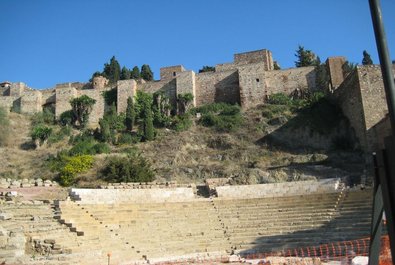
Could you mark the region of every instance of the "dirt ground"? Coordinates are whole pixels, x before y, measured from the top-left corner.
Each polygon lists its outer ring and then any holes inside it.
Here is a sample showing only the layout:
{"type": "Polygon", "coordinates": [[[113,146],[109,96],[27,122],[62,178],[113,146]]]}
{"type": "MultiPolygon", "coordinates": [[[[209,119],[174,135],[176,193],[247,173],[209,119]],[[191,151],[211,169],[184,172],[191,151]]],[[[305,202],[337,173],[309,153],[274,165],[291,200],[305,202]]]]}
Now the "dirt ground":
{"type": "Polygon", "coordinates": [[[62,200],[66,199],[67,195],[67,190],[66,188],[58,187],[32,187],[30,188],[6,188],[0,189],[0,193],[4,192],[3,193],[12,191],[16,191],[18,196],[19,201],[30,200],[62,200]]]}

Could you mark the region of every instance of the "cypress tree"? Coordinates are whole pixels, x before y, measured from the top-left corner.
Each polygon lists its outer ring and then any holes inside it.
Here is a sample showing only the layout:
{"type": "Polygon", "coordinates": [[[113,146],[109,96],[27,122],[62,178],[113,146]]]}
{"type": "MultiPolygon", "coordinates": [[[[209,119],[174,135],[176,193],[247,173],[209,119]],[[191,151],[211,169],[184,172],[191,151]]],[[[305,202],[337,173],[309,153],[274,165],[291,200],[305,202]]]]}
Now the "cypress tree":
{"type": "Polygon", "coordinates": [[[128,97],[127,102],[126,116],[125,123],[127,130],[132,131],[134,126],[135,120],[136,115],[134,107],[133,100],[131,97],[128,97]]]}
{"type": "Polygon", "coordinates": [[[131,74],[131,78],[136,80],[140,78],[141,77],[140,75],[140,71],[138,67],[136,66],[132,69],[131,74]]]}
{"type": "Polygon", "coordinates": [[[153,100],[152,95],[145,93],[140,93],[139,95],[139,99],[141,107],[142,129],[142,134],[144,138],[145,141],[149,141],[154,139],[154,128],[153,121],[152,104],[153,100]]]}
{"type": "Polygon", "coordinates": [[[149,107],[144,111],[145,113],[143,122],[144,130],[144,138],[146,141],[150,141],[154,139],[154,132],[153,117],[151,107],[149,107]]]}
{"type": "Polygon", "coordinates": [[[131,71],[127,68],[124,66],[121,71],[120,78],[120,80],[127,80],[131,78],[131,71]]]}
{"type": "Polygon", "coordinates": [[[106,119],[103,119],[103,118],[99,120],[100,132],[101,140],[105,142],[111,142],[111,137],[112,139],[111,133],[110,126],[106,119]]]}
{"type": "Polygon", "coordinates": [[[299,45],[295,55],[298,59],[299,60],[295,61],[295,65],[296,67],[315,66],[318,64],[317,57],[311,50],[305,50],[304,47],[299,45]]]}
{"type": "Polygon", "coordinates": [[[120,65],[116,59],[114,55],[110,60],[110,62],[108,65],[107,63],[104,65],[104,69],[103,74],[109,79],[111,83],[114,83],[121,79],[120,78],[121,70],[120,65]]]}
{"type": "Polygon", "coordinates": [[[147,81],[152,81],[153,79],[153,72],[151,70],[149,65],[145,64],[143,66],[142,64],[141,71],[141,78],[142,78],[147,81]]]}

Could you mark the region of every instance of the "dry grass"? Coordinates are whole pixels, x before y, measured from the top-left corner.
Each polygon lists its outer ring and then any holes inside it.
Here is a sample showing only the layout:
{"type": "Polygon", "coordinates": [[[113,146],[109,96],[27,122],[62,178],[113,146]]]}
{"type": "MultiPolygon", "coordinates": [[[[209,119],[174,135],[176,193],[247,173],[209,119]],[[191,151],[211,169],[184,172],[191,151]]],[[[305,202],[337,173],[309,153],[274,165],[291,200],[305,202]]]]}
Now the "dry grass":
{"type": "MultiPolygon", "coordinates": [[[[151,142],[141,143],[134,145],[152,164],[158,181],[176,181],[180,183],[202,183],[206,178],[229,177],[233,179],[235,183],[257,183],[279,181],[278,174],[272,171],[282,170],[292,175],[295,169],[303,174],[304,170],[308,170],[309,164],[323,162],[327,159],[327,155],[317,155],[310,151],[272,149],[273,147],[260,144],[259,140],[267,133],[261,131],[258,126],[262,119],[261,110],[257,108],[244,112],[245,121],[243,126],[235,132],[229,133],[218,133],[211,129],[197,125],[192,126],[190,130],[182,132],[176,132],[165,129],[159,130],[159,134],[156,140],[151,142]]],[[[10,113],[12,132],[12,145],[0,149],[2,160],[0,167],[0,177],[23,178],[31,178],[40,177],[46,179],[51,179],[55,176],[48,168],[45,162],[49,155],[54,155],[60,150],[68,147],[66,139],[59,143],[42,147],[37,150],[27,148],[31,140],[29,136],[30,126],[29,117],[20,114],[10,113]]],[[[79,185],[84,186],[96,187],[104,183],[99,178],[101,169],[105,163],[107,155],[95,155],[95,166],[88,172],[79,177],[79,185]]],[[[132,146],[113,147],[114,153],[109,155],[125,155],[121,150],[132,146]]]]}

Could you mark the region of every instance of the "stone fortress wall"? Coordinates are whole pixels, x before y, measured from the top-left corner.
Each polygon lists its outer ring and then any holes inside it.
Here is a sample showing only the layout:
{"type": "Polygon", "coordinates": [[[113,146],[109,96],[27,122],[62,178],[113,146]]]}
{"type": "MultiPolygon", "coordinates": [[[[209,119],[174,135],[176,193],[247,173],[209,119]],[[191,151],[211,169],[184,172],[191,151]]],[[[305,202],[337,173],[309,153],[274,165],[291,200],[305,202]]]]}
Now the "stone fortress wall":
{"type": "Polygon", "coordinates": [[[122,80],[113,85],[108,84],[108,80],[100,76],[93,78],[92,83],[85,84],[81,83],[70,83],[58,84],[53,88],[45,90],[37,90],[29,88],[23,83],[11,83],[5,82],[1,84],[0,105],[8,109],[12,108],[22,113],[34,113],[42,111],[44,107],[52,105],[55,109],[56,118],[65,111],[71,108],[69,101],[73,98],[83,95],[87,95],[97,101],[92,112],[90,122],[93,127],[103,115],[106,108],[102,95],[104,91],[117,88],[117,112],[124,112],[126,108],[127,97],[135,95],[137,90],[151,93],[162,91],[169,96],[171,102],[175,107],[176,99],[178,94],[190,93],[194,95],[194,107],[209,103],[218,102],[238,103],[244,108],[248,108],[256,104],[262,103],[271,94],[279,92],[290,93],[296,89],[314,88],[315,73],[313,67],[300,68],[281,70],[273,70],[273,61],[271,52],[265,49],[234,55],[234,62],[216,65],[214,72],[197,73],[187,70],[181,65],[160,68],[160,80],[148,82],[141,80],[122,80]]]}
{"type": "MultiPolygon", "coordinates": [[[[181,65],[160,68],[160,80],[147,82],[143,80],[122,80],[114,84],[108,84],[108,80],[101,76],[93,78],[92,83],[71,83],[59,84],[54,88],[43,90],[37,90],[29,88],[23,83],[13,83],[5,82],[0,84],[0,106],[24,113],[36,113],[49,106],[54,107],[56,116],[71,108],[69,101],[73,98],[83,95],[87,95],[97,101],[90,117],[90,126],[96,126],[108,106],[104,103],[103,92],[112,89],[117,89],[117,109],[118,113],[125,112],[127,104],[127,98],[135,95],[138,90],[150,93],[162,91],[169,97],[172,105],[176,106],[177,94],[191,93],[194,97],[193,106],[200,106],[208,103],[219,102],[237,103],[245,109],[264,103],[271,94],[281,92],[289,95],[296,90],[315,89],[316,72],[314,67],[303,67],[278,70],[274,70],[272,54],[268,49],[234,54],[234,61],[230,63],[216,64],[214,72],[197,73],[186,69],[181,65]]],[[[377,136],[384,132],[388,122],[385,119],[387,110],[381,73],[379,66],[360,66],[348,76],[344,76],[342,67],[346,60],[346,57],[329,57],[326,62],[330,81],[328,90],[339,104],[354,130],[363,150],[370,151],[378,146],[377,136]],[[377,123],[383,124],[379,129],[375,127],[377,123]]]]}
{"type": "MultiPolygon", "coordinates": [[[[380,65],[361,65],[354,71],[344,79],[337,76],[339,85],[333,88],[333,97],[339,105],[348,119],[359,141],[361,149],[365,151],[369,154],[379,148],[383,148],[382,143],[383,138],[391,134],[389,118],[384,86],[380,65]]],[[[393,71],[395,74],[395,65],[393,65],[393,71]]]]}

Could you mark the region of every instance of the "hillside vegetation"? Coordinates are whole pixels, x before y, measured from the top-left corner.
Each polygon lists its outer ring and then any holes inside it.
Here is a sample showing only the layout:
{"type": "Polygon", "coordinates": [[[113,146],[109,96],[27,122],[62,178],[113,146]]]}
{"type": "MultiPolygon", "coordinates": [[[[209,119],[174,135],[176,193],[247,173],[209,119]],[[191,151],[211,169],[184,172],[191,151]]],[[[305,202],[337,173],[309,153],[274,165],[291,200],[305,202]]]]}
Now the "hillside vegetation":
{"type": "Polygon", "coordinates": [[[267,103],[242,112],[239,106],[220,103],[207,105],[196,108],[189,108],[187,95],[176,115],[167,115],[166,104],[159,104],[163,98],[157,99],[158,105],[152,105],[152,116],[144,110],[144,103],[155,101],[155,98],[142,96],[133,107],[136,116],[118,115],[111,109],[101,121],[98,129],[91,129],[81,126],[74,127],[66,114],[59,122],[55,122],[50,109],[30,117],[14,113],[9,114],[11,137],[9,144],[0,148],[0,154],[3,160],[0,166],[0,177],[13,178],[32,178],[55,179],[63,185],[94,187],[109,182],[117,182],[176,181],[180,183],[201,183],[207,178],[229,178],[232,184],[248,184],[348,176],[353,180],[361,176],[363,169],[363,160],[347,121],[337,107],[321,94],[308,95],[300,99],[292,99],[280,93],[271,97],[267,103]],[[151,130],[148,126],[150,122],[155,125],[151,130]]]}

